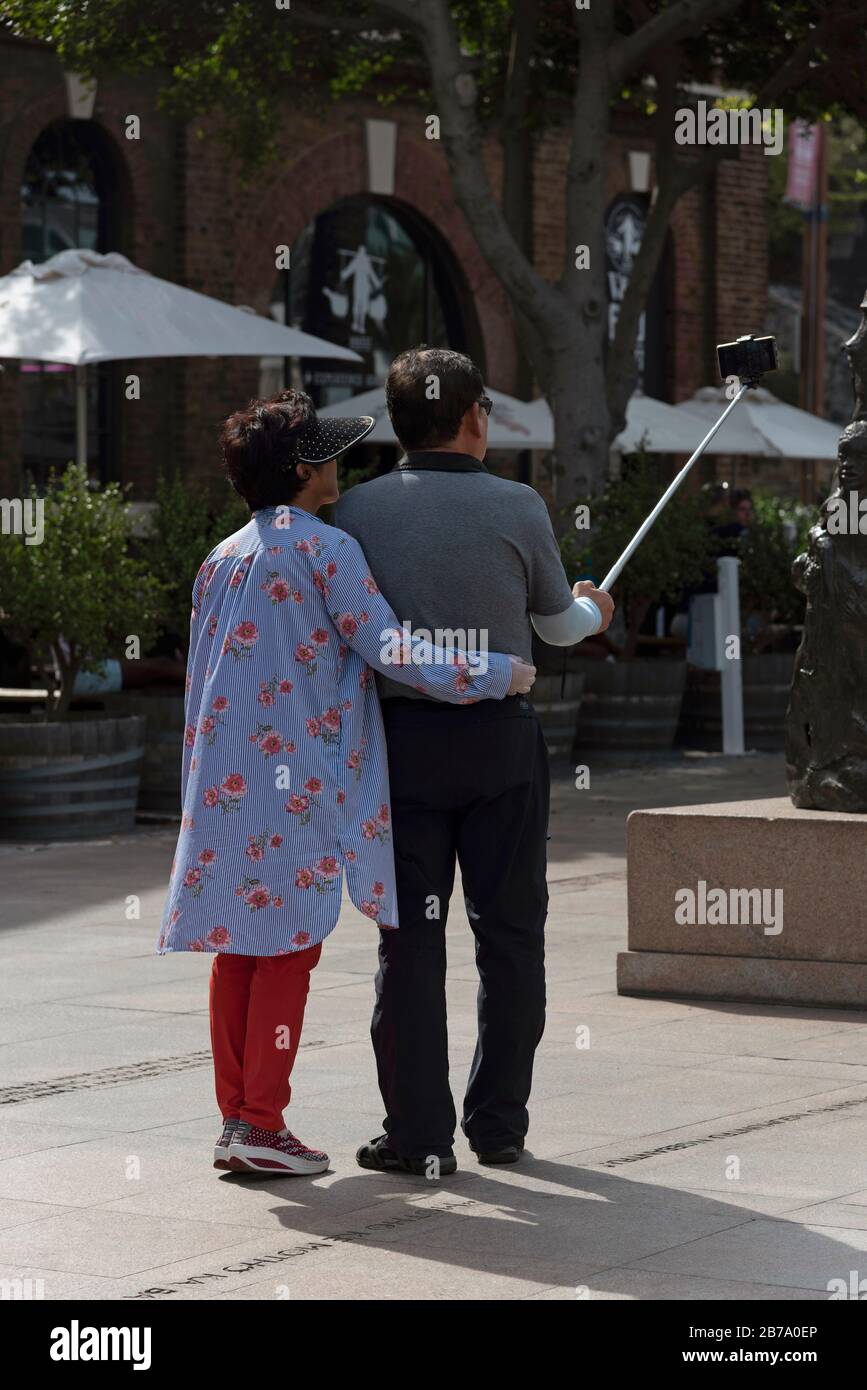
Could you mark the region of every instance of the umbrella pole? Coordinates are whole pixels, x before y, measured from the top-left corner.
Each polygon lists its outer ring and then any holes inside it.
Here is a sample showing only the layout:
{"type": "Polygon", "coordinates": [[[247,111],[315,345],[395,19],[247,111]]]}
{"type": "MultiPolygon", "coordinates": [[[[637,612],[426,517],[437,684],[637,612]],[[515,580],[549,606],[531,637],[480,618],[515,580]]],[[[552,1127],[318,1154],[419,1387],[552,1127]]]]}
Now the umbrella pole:
{"type": "Polygon", "coordinates": [[[87,466],[87,410],[86,367],[80,364],[75,366],[76,422],[76,460],[79,466],[87,466]]]}

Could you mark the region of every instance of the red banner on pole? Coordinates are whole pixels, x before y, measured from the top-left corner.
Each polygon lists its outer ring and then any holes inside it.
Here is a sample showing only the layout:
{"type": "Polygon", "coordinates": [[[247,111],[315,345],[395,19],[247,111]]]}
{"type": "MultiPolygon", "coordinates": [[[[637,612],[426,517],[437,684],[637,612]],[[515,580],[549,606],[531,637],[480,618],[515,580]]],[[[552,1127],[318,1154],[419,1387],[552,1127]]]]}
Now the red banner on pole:
{"type": "Polygon", "coordinates": [[[785,202],[804,211],[812,210],[817,200],[817,176],[819,160],[820,131],[818,126],[799,119],[790,123],[788,171],[785,202]]]}

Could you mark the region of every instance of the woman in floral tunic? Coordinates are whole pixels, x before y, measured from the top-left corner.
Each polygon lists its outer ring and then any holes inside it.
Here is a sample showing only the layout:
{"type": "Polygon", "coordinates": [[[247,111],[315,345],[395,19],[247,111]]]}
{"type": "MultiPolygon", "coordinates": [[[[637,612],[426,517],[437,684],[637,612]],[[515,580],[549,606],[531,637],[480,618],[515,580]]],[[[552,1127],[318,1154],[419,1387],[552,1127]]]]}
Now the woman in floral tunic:
{"type": "Polygon", "coordinates": [[[431,696],[458,704],[527,691],[534,669],[502,654],[477,661],[454,650],[443,652],[401,630],[353,538],[315,518],[319,507],[337,499],[336,458],[373,428],[372,418],[320,422],[306,394],[289,390],[229,417],[222,434],[229,480],[252,508],[250,524],[215,548],[194,581],[182,770],[182,821],[158,947],[160,953],[188,950],[212,953],[210,1012],[216,1091],[225,1127],[215,1149],[215,1167],[280,1173],[323,1172],[329,1157],[305,1146],[284,1127],[283,1110],[290,1098],[289,1079],[300,1036],[310,972],[339,916],[343,873],[354,905],[382,931],[399,927],[392,852],[386,748],[371,666],[431,696]]]}

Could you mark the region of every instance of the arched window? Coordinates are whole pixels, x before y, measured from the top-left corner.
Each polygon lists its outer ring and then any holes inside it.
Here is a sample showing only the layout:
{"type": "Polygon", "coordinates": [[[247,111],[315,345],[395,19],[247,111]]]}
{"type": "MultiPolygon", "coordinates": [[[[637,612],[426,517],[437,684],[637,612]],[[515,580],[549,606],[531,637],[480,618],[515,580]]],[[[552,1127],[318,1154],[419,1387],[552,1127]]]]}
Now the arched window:
{"type": "MultiPolygon", "coordinates": [[[[291,269],[280,273],[272,297],[271,314],[279,320],[357,351],[363,360],[359,363],[306,359],[300,365],[300,381],[320,407],[384,384],[392,358],[400,351],[421,342],[470,352],[480,364],[481,340],[470,297],[459,267],[446,243],[434,227],[407,205],[388,199],[360,196],[343,199],[314,218],[291,247],[291,269]]],[[[263,359],[262,393],[289,381],[289,366],[278,359],[263,359]]]]}
{"type": "MultiPolygon", "coordinates": [[[[41,132],[27,158],[21,189],[21,257],[38,263],[65,249],[83,248],[104,252],[118,249],[119,205],[116,159],[105,135],[93,121],[58,119],[41,132]]],[[[52,467],[61,471],[75,454],[75,373],[72,367],[57,363],[21,362],[22,466],[41,485],[52,467]]],[[[116,475],[116,392],[108,390],[114,369],[108,363],[88,371],[88,458],[94,473],[105,479],[116,475]]]]}

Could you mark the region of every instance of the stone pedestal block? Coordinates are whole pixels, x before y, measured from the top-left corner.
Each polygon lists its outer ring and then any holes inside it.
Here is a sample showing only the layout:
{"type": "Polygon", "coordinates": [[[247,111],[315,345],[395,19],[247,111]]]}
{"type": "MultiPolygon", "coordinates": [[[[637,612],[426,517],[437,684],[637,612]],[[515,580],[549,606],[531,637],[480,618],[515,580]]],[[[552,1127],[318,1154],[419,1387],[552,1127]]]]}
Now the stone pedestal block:
{"type": "Polygon", "coordinates": [[[797,809],[785,798],[636,811],[628,819],[628,951],[618,956],[618,991],[625,994],[867,1008],[867,815],[797,809]]]}

